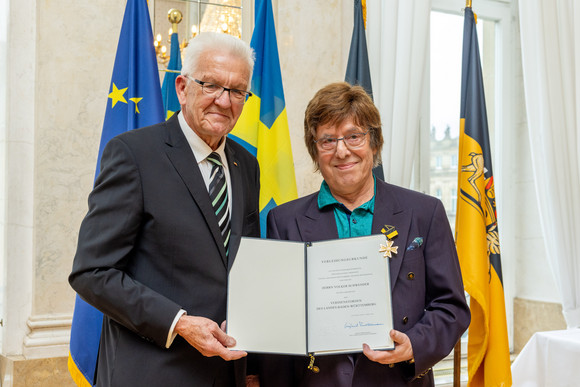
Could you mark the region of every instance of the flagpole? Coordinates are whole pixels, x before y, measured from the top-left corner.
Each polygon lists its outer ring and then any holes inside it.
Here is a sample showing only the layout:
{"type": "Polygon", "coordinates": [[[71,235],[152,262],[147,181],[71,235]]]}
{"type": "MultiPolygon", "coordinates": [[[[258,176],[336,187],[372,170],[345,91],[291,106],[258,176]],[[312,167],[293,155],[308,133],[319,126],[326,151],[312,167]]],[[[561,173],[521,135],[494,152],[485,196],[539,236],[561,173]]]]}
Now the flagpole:
{"type": "MultiPolygon", "coordinates": [[[[461,381],[461,337],[456,344],[454,348],[453,363],[453,387],[460,387],[461,381]]],[[[472,8],[472,0],[466,0],[466,8],[472,8]]]]}
{"type": "Polygon", "coordinates": [[[458,342],[456,344],[454,348],[453,365],[453,387],[460,387],[461,371],[461,337],[458,342]]]}

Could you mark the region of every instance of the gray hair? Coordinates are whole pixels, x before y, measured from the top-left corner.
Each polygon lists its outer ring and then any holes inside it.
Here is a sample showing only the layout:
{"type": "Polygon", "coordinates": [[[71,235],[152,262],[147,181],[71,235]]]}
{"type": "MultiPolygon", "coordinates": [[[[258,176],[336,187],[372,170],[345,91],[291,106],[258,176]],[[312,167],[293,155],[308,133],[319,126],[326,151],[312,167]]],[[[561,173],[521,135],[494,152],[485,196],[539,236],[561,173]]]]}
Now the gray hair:
{"type": "Polygon", "coordinates": [[[203,32],[190,40],[188,45],[185,50],[181,72],[182,75],[192,75],[197,69],[199,65],[199,59],[203,53],[214,50],[220,51],[224,51],[232,55],[240,58],[247,62],[250,76],[248,88],[251,84],[251,80],[255,58],[254,50],[247,43],[240,39],[225,33],[207,32],[203,32]]]}

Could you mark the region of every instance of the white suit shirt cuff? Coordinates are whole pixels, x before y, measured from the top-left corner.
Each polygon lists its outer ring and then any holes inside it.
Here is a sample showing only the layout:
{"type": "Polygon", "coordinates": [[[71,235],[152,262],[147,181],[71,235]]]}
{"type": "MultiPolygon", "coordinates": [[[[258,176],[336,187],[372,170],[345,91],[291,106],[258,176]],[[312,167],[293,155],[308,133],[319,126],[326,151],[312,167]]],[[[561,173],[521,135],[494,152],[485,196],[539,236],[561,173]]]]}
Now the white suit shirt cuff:
{"type": "Polygon", "coordinates": [[[177,335],[178,334],[173,332],[178,321],[186,312],[185,310],[181,309],[177,314],[175,318],[174,319],[169,331],[166,343],[166,348],[169,348],[177,335]]]}

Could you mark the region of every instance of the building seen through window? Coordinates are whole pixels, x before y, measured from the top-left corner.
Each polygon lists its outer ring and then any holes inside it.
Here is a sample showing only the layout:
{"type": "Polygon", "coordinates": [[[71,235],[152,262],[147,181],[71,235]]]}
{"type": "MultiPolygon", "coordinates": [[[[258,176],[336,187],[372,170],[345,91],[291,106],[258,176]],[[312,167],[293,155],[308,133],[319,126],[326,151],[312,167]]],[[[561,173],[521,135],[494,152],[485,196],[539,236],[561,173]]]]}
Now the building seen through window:
{"type": "MultiPolygon", "coordinates": [[[[430,82],[431,93],[430,101],[430,116],[431,130],[429,134],[429,193],[442,201],[447,213],[452,230],[455,232],[455,219],[458,194],[457,190],[460,108],[462,48],[464,16],[432,11],[431,18],[430,82]]],[[[482,63],[486,97],[490,141],[493,149],[494,119],[494,87],[493,83],[495,58],[493,41],[495,40],[494,22],[478,19],[477,28],[480,54],[482,58],[482,63]]]]}

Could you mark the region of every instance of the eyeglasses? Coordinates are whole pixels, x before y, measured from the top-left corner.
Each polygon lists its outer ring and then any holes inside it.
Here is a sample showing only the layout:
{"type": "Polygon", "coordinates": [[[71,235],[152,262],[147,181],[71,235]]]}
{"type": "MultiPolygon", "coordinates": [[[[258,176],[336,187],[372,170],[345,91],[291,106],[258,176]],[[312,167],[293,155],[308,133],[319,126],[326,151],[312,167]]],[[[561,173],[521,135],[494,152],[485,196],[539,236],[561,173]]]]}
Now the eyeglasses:
{"type": "Polygon", "coordinates": [[[244,104],[247,97],[253,96],[251,92],[243,90],[228,88],[213,83],[201,81],[187,76],[187,78],[193,81],[198,84],[202,87],[202,92],[206,95],[215,99],[220,98],[224,91],[228,91],[231,103],[244,104]]]}
{"type": "Polygon", "coordinates": [[[328,137],[323,137],[319,139],[314,141],[318,146],[321,150],[328,151],[334,151],[337,147],[339,141],[343,140],[346,146],[350,149],[355,149],[360,147],[365,144],[366,135],[369,131],[367,130],[366,132],[362,132],[352,133],[340,138],[328,137]]]}

